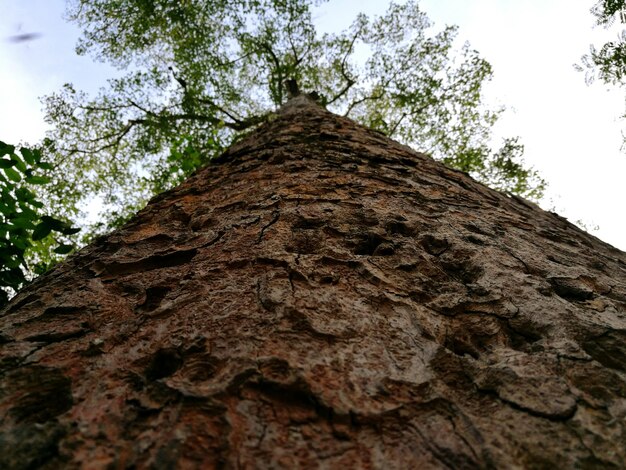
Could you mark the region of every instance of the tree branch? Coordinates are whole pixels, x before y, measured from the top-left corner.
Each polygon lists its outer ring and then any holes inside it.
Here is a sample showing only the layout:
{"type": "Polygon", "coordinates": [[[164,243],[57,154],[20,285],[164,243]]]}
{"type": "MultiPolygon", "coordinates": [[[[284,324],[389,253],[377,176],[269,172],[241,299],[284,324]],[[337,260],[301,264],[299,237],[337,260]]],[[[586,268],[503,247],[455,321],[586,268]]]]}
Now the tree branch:
{"type": "MultiPolygon", "coordinates": [[[[275,69],[278,76],[278,85],[275,89],[275,95],[277,96],[278,100],[277,99],[278,104],[281,104],[283,100],[283,80],[282,67],[278,58],[271,47],[267,43],[263,42],[261,45],[262,49],[266,50],[275,66],[275,69]]],[[[272,85],[270,83],[270,90],[272,89],[272,85]]]]}
{"type": "Polygon", "coordinates": [[[342,60],[341,67],[341,73],[343,77],[346,81],[346,86],[342,90],[325,104],[331,104],[339,99],[348,92],[351,87],[357,82],[350,77],[349,77],[345,68],[348,55],[351,53],[354,44],[360,33],[360,30],[355,33],[345,54],[342,60]]]}
{"type": "Polygon", "coordinates": [[[369,100],[377,100],[382,98],[384,94],[385,93],[382,93],[377,96],[373,95],[366,96],[358,100],[353,101],[349,106],[347,111],[344,113],[344,117],[347,117],[354,107],[357,106],[362,103],[369,100]]]}
{"type": "Polygon", "coordinates": [[[397,128],[401,123],[407,115],[407,113],[403,113],[399,120],[394,124],[393,128],[389,131],[388,136],[389,137],[391,137],[395,132],[397,128]]]}
{"type": "Polygon", "coordinates": [[[208,98],[203,98],[197,97],[199,98],[194,98],[197,102],[208,105],[213,110],[217,111],[222,113],[232,120],[232,121],[239,124],[242,120],[236,116],[232,113],[223,108],[212,100],[208,98]]]}
{"type": "Polygon", "coordinates": [[[245,130],[264,121],[267,115],[268,114],[251,116],[247,118],[238,120],[235,122],[230,122],[221,120],[213,116],[207,116],[194,113],[186,113],[182,114],[175,114],[159,118],[170,121],[181,120],[194,120],[202,122],[208,122],[214,125],[224,125],[224,126],[237,131],[245,130]]]}
{"type": "Polygon", "coordinates": [[[153,116],[157,116],[157,114],[156,113],[145,108],[141,106],[134,101],[129,99],[129,103],[134,107],[149,115],[153,116]]]}

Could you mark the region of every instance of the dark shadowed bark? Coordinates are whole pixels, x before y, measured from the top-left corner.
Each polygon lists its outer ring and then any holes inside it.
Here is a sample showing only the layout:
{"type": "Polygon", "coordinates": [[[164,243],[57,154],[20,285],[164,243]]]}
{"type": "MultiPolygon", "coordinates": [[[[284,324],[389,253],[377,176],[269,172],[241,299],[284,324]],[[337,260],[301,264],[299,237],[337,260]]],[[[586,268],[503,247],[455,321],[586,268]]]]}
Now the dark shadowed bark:
{"type": "Polygon", "coordinates": [[[417,469],[440,468],[626,468],[626,255],[533,204],[489,190],[469,177],[322,109],[303,96],[291,100],[275,118],[176,189],[156,198],[124,228],[92,244],[20,293],[0,316],[0,468],[274,468],[417,469]]]}

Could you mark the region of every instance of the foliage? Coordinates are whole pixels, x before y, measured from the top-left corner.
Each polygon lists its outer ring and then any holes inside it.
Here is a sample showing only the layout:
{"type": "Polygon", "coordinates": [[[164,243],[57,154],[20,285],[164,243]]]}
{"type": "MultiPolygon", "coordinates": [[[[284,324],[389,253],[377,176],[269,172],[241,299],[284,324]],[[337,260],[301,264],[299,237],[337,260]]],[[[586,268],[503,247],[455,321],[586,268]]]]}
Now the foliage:
{"type": "MultiPolygon", "coordinates": [[[[599,50],[594,46],[590,46],[590,53],[582,57],[582,63],[575,66],[578,70],[586,72],[586,79],[589,84],[598,77],[607,84],[624,85],[626,77],[626,30],[622,30],[615,41],[608,41],[599,50]]],[[[621,23],[626,23],[626,0],[599,0],[591,10],[596,19],[597,25],[607,28],[614,24],[619,17],[621,23]]]]}
{"type": "Polygon", "coordinates": [[[533,170],[524,168],[518,163],[523,161],[522,157],[524,149],[518,138],[508,138],[503,141],[502,147],[497,152],[490,152],[486,160],[483,160],[480,167],[477,171],[480,179],[489,182],[490,186],[497,190],[510,192],[514,194],[522,194],[530,199],[537,200],[541,198],[545,189],[545,182],[536,176],[533,170]]]}
{"type": "Polygon", "coordinates": [[[384,16],[372,19],[360,14],[348,30],[335,34],[318,35],[312,20],[311,0],[70,0],[67,16],[85,30],[76,51],[107,61],[126,72],[93,98],[68,86],[44,99],[48,122],[53,125],[52,138],[59,144],[52,157],[65,171],[48,188],[47,198],[65,207],[72,216],[83,199],[97,195],[104,205],[107,221],[120,221],[153,195],[172,186],[222,152],[235,139],[264,121],[275,108],[286,101],[285,79],[295,79],[303,89],[318,91],[325,106],[415,147],[504,190],[538,198],[544,185],[533,171],[525,169],[521,160],[522,148],[515,139],[507,139],[501,149],[490,149],[491,128],[502,110],[486,110],[482,103],[483,84],[492,76],[491,66],[467,45],[455,51],[456,28],[450,26],[431,34],[429,21],[415,2],[391,6],[384,16]]]}
{"type": "Polygon", "coordinates": [[[42,170],[52,170],[51,165],[43,161],[41,150],[22,147],[18,150],[13,146],[0,141],[0,307],[6,303],[10,295],[28,281],[28,270],[38,273],[44,272],[55,259],[55,254],[62,255],[69,253],[74,247],[68,241],[67,236],[77,233],[78,229],[72,228],[67,222],[42,213],[43,205],[32,190],[32,185],[46,185],[50,180],[41,174],[42,170]]]}

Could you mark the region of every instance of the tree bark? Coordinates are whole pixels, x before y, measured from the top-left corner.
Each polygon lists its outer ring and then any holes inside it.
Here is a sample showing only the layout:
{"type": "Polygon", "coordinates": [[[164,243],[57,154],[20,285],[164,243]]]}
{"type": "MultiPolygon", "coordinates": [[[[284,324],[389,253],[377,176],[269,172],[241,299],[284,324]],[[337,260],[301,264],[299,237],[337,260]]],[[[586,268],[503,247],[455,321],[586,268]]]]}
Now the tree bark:
{"type": "Polygon", "coordinates": [[[0,468],[242,468],[459,469],[474,468],[626,468],[626,254],[524,200],[490,190],[466,175],[321,108],[301,95],[284,106],[275,117],[177,188],[156,198],[126,226],[85,248],[17,295],[0,316],[0,468]]]}

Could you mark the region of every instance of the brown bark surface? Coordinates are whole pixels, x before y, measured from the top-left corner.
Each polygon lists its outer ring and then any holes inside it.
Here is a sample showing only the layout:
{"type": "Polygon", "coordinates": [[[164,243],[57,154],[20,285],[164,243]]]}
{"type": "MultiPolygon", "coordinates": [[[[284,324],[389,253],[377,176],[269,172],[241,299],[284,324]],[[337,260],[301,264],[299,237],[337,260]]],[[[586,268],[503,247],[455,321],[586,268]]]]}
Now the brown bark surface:
{"type": "Polygon", "coordinates": [[[561,468],[626,468],[626,255],[534,204],[490,190],[466,176],[299,97],[290,101],[273,119],[181,186],[155,199],[128,225],[82,250],[19,294],[0,316],[0,468],[286,468],[368,469],[561,468]]]}

